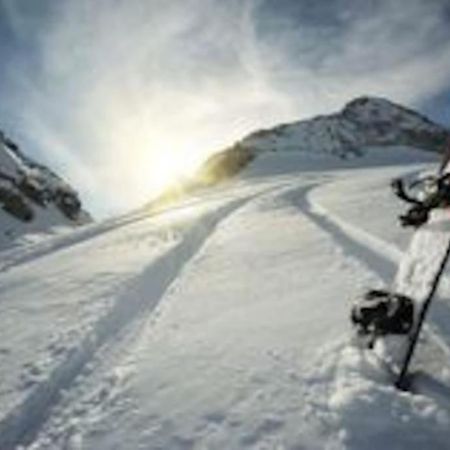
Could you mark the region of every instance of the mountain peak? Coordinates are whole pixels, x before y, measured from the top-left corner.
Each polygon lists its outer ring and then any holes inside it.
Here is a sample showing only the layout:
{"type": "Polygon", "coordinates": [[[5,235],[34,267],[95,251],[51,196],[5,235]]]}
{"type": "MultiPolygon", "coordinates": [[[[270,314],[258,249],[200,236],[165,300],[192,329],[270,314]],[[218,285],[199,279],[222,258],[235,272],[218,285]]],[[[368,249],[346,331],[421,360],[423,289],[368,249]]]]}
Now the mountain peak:
{"type": "Polygon", "coordinates": [[[393,102],[385,98],[379,97],[362,96],[351,101],[345,105],[341,113],[345,117],[361,121],[373,121],[402,120],[408,119],[413,121],[415,126],[421,126],[434,127],[437,132],[441,128],[423,115],[414,110],[393,102]]]}
{"type": "Polygon", "coordinates": [[[383,97],[369,96],[361,96],[352,100],[345,105],[343,109],[365,108],[368,107],[394,107],[396,108],[400,106],[383,97]]]}

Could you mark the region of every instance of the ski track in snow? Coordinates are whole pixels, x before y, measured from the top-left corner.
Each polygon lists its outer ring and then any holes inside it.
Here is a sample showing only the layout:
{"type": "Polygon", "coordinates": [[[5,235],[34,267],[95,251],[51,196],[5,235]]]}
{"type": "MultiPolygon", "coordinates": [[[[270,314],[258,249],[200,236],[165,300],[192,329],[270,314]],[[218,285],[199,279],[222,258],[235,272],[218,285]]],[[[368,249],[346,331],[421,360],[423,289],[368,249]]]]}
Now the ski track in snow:
{"type": "Polygon", "coordinates": [[[87,225],[81,229],[70,232],[67,236],[58,236],[54,238],[48,239],[41,243],[23,246],[17,249],[14,248],[5,250],[1,252],[2,261],[0,263],[0,273],[11,269],[17,266],[34,260],[55,252],[84,242],[88,240],[137,222],[149,219],[149,212],[138,213],[120,218],[111,219],[100,225],[97,224],[87,225]]]}
{"type": "MultiPolygon", "coordinates": [[[[56,236],[34,244],[22,245],[17,248],[8,248],[0,252],[0,274],[18,266],[53,253],[62,250],[84,243],[99,236],[103,236],[110,232],[116,231],[134,224],[152,219],[157,219],[167,213],[175,213],[192,207],[199,203],[203,204],[206,202],[217,202],[220,195],[222,202],[224,198],[231,202],[238,197],[243,198],[250,195],[255,192],[255,187],[261,191],[268,188],[273,183],[268,183],[264,180],[260,180],[251,185],[238,186],[234,189],[229,189],[225,193],[218,189],[210,193],[203,194],[200,198],[192,197],[188,197],[179,204],[159,209],[143,208],[133,213],[107,220],[99,224],[93,224],[84,226],[77,230],[70,231],[67,235],[56,236]]],[[[279,176],[277,178],[281,183],[289,177],[279,176]]]]}
{"type": "MultiPolygon", "coordinates": [[[[112,349],[108,349],[92,361],[94,368],[90,367],[86,374],[70,386],[72,392],[66,396],[67,402],[57,406],[57,413],[51,417],[44,426],[37,430],[39,434],[35,447],[32,443],[30,450],[36,448],[41,449],[46,447],[46,434],[50,439],[48,448],[60,448],[54,446],[56,441],[65,448],[78,448],[76,444],[77,432],[71,432],[71,422],[75,431],[77,424],[77,416],[83,415],[86,410],[99,409],[115,402],[116,383],[121,384],[127,376],[127,370],[123,365],[111,373],[111,367],[117,363],[117,359],[124,357],[123,352],[127,353],[127,348],[139,332],[135,326],[124,339],[118,350],[116,341],[111,343],[112,349]],[[90,376],[91,372],[96,374],[95,378],[90,376]],[[67,425],[61,426],[61,421],[67,425]]],[[[324,378],[333,379],[336,363],[337,355],[331,364],[326,363],[321,369],[321,373],[305,374],[305,379],[310,385],[304,393],[306,399],[314,404],[320,402],[312,399],[316,388],[321,392],[320,385],[324,378]]],[[[274,419],[268,419],[250,434],[241,438],[244,448],[259,448],[258,444],[262,435],[269,435],[282,427],[283,421],[277,419],[275,414],[274,419]]],[[[263,197],[274,195],[285,203],[284,199],[285,195],[304,196],[311,186],[303,180],[294,182],[290,182],[285,185],[279,185],[263,193],[263,197]]],[[[212,428],[219,427],[225,420],[221,412],[212,413],[206,417],[212,428]]],[[[342,343],[340,342],[325,350],[332,353],[337,353],[336,349],[342,348],[342,343]]],[[[180,440],[176,448],[192,448],[188,441],[184,443],[180,440]]],[[[234,208],[230,215],[234,215],[241,208],[234,208]]],[[[151,316],[147,315],[145,321],[151,320],[151,316]]],[[[241,402],[245,404],[247,400],[243,398],[241,402]]],[[[260,198],[256,196],[250,200],[260,198]]],[[[315,178],[324,178],[320,176],[315,178]]],[[[308,218],[304,218],[309,222],[308,218]]]]}
{"type": "Polygon", "coordinates": [[[396,269],[396,263],[390,258],[386,258],[385,253],[374,252],[368,242],[372,238],[369,236],[363,240],[355,239],[353,235],[357,232],[350,233],[346,232],[345,228],[337,225],[333,218],[316,212],[317,208],[315,204],[311,203],[309,194],[316,186],[312,186],[306,190],[301,197],[289,195],[287,199],[300,209],[302,213],[306,216],[335,240],[336,244],[342,248],[344,252],[356,258],[370,270],[378,275],[386,282],[394,276],[396,269]]]}
{"type": "MultiPolygon", "coordinates": [[[[178,275],[182,269],[201,247],[220,221],[224,220],[227,216],[260,193],[258,193],[236,200],[227,202],[222,206],[200,218],[198,222],[191,226],[182,240],[173,248],[153,262],[140,274],[129,282],[129,288],[121,295],[107,314],[100,318],[88,335],[73,349],[68,354],[43,382],[37,384],[31,394],[0,421],[0,449],[4,450],[17,448],[32,441],[57,405],[62,393],[69,390],[76,379],[94,358],[99,349],[111,341],[120,340],[118,335],[137,318],[147,316],[154,309],[168,287],[178,275]],[[152,286],[152,295],[149,299],[147,279],[155,280],[152,286]]],[[[78,242],[71,238],[62,240],[63,245],[56,249],[78,242]]],[[[102,232],[96,229],[94,234],[88,232],[82,237],[86,240],[102,232]]],[[[139,216],[125,222],[129,224],[143,219],[139,216]]],[[[116,228],[126,225],[122,222],[108,228],[116,228]]],[[[38,251],[38,257],[44,254],[38,251]]]]}
{"type": "MultiPolygon", "coordinates": [[[[79,377],[70,387],[71,391],[56,408],[52,404],[52,410],[57,410],[37,431],[37,449],[45,448],[46,434],[52,440],[54,439],[66,448],[72,448],[71,440],[76,439],[76,432],[71,431],[71,422],[76,430],[77,417],[92,409],[97,410],[114,402],[116,383],[122,384],[128,375],[122,365],[117,374],[115,369],[111,375],[111,367],[116,365],[118,358],[122,359],[139,332],[140,327],[133,327],[123,338],[121,343],[116,339],[111,344],[111,348],[102,349],[101,353],[92,358],[87,371],[79,377]],[[95,373],[96,377],[91,377],[90,373],[95,373]],[[67,424],[61,427],[61,422],[67,424]]],[[[265,192],[260,196],[253,197],[250,201],[273,194],[283,200],[283,195],[278,195],[278,192],[302,193],[311,187],[304,180],[292,183],[292,179],[290,183],[281,184],[265,192]]],[[[269,434],[282,426],[274,419],[273,424],[270,419],[263,425],[246,438],[246,447],[253,448],[258,443],[261,434],[269,434]]],[[[332,376],[333,367],[323,367],[324,373],[316,380],[317,374],[305,375],[305,379],[314,384],[319,383],[323,376],[332,376]]],[[[224,419],[212,413],[208,420],[213,427],[219,426],[224,419]]],[[[224,219],[238,212],[242,208],[235,208],[229,215],[221,217],[224,219]]],[[[143,321],[152,320],[151,315],[147,314],[143,321]]],[[[53,449],[55,444],[50,442],[48,447],[53,449]]],[[[185,448],[181,442],[179,448],[185,448]]],[[[30,450],[36,447],[32,444],[30,450]]]]}

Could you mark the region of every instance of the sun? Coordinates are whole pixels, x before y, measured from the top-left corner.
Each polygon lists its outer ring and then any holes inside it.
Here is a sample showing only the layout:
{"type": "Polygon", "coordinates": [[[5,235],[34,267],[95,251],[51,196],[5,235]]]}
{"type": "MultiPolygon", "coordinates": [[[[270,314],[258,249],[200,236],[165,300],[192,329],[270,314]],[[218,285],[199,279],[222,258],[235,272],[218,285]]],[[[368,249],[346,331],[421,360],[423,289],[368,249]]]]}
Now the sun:
{"type": "Polygon", "coordinates": [[[150,177],[151,191],[155,193],[161,193],[165,190],[170,188],[194,176],[201,163],[201,159],[198,155],[194,155],[190,152],[160,152],[154,159],[150,177]]]}

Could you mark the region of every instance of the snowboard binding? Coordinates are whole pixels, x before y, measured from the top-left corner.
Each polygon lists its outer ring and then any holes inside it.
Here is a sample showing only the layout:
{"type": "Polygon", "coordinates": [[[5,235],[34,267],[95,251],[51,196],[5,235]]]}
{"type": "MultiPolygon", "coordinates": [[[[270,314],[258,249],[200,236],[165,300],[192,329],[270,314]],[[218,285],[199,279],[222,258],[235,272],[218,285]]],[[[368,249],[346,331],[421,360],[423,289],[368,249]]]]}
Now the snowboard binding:
{"type": "Polygon", "coordinates": [[[406,213],[399,216],[400,223],[404,227],[410,226],[415,228],[419,227],[428,221],[430,210],[450,205],[450,174],[445,174],[439,177],[433,177],[431,176],[420,179],[407,185],[403,179],[395,179],[391,181],[391,186],[395,194],[404,201],[413,205],[406,213]],[[420,197],[410,193],[419,187],[420,197]]]}
{"type": "Polygon", "coordinates": [[[353,305],[351,311],[351,320],[357,331],[358,336],[368,338],[368,347],[372,347],[377,337],[392,334],[403,335],[407,334],[411,331],[414,321],[414,302],[408,297],[383,290],[375,289],[368,291],[362,298],[357,300],[353,305]]]}

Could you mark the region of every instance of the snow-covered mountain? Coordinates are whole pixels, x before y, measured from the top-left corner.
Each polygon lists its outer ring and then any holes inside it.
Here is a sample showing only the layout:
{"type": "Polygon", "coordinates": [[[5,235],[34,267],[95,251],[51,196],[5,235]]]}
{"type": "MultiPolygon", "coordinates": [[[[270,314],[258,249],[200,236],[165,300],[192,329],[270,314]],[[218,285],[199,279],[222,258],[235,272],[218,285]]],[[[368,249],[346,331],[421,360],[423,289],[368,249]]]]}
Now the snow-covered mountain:
{"type": "Polygon", "coordinates": [[[238,172],[256,158],[263,156],[268,152],[302,152],[316,158],[322,155],[331,155],[343,160],[366,156],[373,147],[403,146],[433,152],[441,152],[446,141],[450,136],[449,130],[432,122],[421,114],[385,99],[372,97],[361,97],[350,102],[338,113],[292,123],[280,125],[270,129],[259,130],[245,137],[229,148],[212,156],[202,168],[201,177],[207,182],[224,178],[238,172]]]}
{"type": "Polygon", "coordinates": [[[82,204],[76,191],[67,183],[48,168],[34,161],[24,154],[17,144],[7,137],[0,130],[0,247],[5,247],[12,244],[20,237],[30,234],[48,233],[57,227],[72,227],[90,222],[90,216],[82,208],[82,204]]]}
{"type": "Polygon", "coordinates": [[[352,101],[345,106],[341,112],[326,116],[320,116],[313,119],[289,124],[281,125],[269,130],[264,130],[254,133],[243,139],[240,143],[243,147],[260,151],[289,151],[326,152],[343,158],[361,154],[361,148],[369,146],[384,146],[403,145],[430,151],[440,151],[445,139],[450,136],[449,131],[439,126],[417,113],[387,100],[379,98],[362,97],[352,101]]]}

